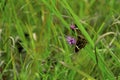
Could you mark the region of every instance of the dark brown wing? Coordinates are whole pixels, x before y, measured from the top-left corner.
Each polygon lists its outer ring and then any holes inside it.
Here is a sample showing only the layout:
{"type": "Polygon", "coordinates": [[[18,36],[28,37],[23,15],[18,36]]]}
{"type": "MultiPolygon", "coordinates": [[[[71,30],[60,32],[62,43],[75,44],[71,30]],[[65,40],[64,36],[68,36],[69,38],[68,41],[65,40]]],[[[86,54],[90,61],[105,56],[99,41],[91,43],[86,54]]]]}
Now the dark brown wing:
{"type": "Polygon", "coordinates": [[[84,37],[81,32],[78,28],[76,24],[74,25],[76,26],[74,30],[73,29],[74,33],[78,34],[77,35],[77,41],[75,47],[75,52],[77,53],[80,49],[84,48],[87,43],[87,41],[84,37]]]}
{"type": "Polygon", "coordinates": [[[84,48],[87,43],[87,40],[81,35],[80,35],[76,38],[78,38],[76,43],[75,50],[76,54],[80,49],[84,48]]]}

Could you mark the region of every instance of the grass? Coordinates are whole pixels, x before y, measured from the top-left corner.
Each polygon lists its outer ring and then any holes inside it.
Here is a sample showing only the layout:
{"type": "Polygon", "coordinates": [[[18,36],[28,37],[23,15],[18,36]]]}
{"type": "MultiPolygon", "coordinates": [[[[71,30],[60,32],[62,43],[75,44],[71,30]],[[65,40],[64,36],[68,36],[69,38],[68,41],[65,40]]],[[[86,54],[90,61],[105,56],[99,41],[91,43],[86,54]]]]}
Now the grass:
{"type": "Polygon", "coordinates": [[[115,1],[103,0],[75,0],[71,1],[67,0],[22,0],[18,1],[14,0],[1,0],[0,3],[0,61],[0,80],[120,80],[120,41],[120,22],[119,24],[120,18],[119,0],[115,1]],[[78,27],[82,34],[88,42],[86,46],[77,53],[74,52],[75,45],[70,46],[66,40],[66,36],[71,36],[76,37],[70,28],[71,23],[75,23],[78,27]]]}

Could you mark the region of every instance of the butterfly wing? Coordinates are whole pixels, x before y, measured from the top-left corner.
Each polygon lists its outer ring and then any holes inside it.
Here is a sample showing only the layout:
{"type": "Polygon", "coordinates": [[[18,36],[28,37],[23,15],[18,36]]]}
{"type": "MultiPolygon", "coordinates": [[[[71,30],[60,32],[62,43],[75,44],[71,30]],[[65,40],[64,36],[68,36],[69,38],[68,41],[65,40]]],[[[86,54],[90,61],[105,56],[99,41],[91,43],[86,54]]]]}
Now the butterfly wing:
{"type": "Polygon", "coordinates": [[[87,43],[87,41],[84,37],[81,32],[78,28],[76,24],[74,24],[75,26],[75,28],[71,30],[75,33],[76,33],[77,37],[77,41],[75,47],[75,52],[77,53],[80,49],[84,48],[87,43]]]}
{"type": "Polygon", "coordinates": [[[82,36],[80,35],[76,38],[78,38],[76,43],[75,50],[76,54],[80,49],[84,48],[87,43],[86,39],[82,36]]]}

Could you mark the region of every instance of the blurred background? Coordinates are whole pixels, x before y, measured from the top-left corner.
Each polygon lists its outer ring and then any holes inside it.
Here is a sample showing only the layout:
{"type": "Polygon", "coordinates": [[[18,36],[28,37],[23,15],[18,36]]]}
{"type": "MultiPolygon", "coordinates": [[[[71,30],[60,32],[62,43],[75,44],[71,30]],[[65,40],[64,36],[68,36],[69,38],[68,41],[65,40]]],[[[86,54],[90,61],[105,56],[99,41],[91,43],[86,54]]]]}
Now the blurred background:
{"type": "MultiPolygon", "coordinates": [[[[13,0],[0,0],[0,80],[119,80],[120,78],[120,14],[120,0],[62,0],[19,0],[21,1],[13,0]],[[69,45],[65,37],[70,36],[76,38],[77,41],[77,35],[83,35],[87,43],[84,48],[80,49],[78,53],[75,53],[74,50],[76,45],[69,45]],[[81,32],[81,34],[77,34],[73,32],[70,28],[71,24],[76,24],[81,32]]],[[[83,44],[85,43],[80,43],[83,44]]]]}

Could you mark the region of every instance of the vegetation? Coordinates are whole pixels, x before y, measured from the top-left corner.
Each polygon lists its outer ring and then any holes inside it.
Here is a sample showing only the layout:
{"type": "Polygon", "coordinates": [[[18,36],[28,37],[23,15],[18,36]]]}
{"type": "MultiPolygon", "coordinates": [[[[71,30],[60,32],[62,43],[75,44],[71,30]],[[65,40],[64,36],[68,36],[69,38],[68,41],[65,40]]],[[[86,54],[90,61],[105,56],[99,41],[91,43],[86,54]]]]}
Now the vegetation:
{"type": "Polygon", "coordinates": [[[119,0],[61,0],[5,0],[0,0],[0,80],[120,80],[120,26],[120,9],[119,0]],[[77,37],[79,35],[83,35],[87,43],[84,48],[80,49],[78,53],[74,52],[74,50],[76,45],[71,45],[67,42],[66,37],[71,36],[78,40],[77,37]],[[70,28],[71,24],[76,24],[81,32],[81,34],[74,33],[70,28]]]}

